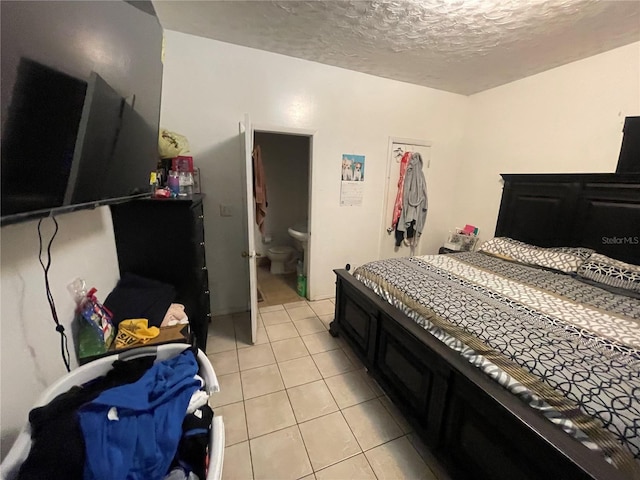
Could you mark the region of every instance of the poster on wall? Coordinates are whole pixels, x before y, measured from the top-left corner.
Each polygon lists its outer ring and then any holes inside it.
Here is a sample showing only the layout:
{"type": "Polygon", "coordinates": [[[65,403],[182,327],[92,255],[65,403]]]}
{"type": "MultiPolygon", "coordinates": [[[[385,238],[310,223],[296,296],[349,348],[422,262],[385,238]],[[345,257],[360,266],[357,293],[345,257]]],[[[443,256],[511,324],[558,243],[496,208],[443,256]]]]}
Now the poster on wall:
{"type": "Polygon", "coordinates": [[[363,198],[365,174],[365,155],[342,154],[341,187],[340,206],[361,206],[363,198]]]}

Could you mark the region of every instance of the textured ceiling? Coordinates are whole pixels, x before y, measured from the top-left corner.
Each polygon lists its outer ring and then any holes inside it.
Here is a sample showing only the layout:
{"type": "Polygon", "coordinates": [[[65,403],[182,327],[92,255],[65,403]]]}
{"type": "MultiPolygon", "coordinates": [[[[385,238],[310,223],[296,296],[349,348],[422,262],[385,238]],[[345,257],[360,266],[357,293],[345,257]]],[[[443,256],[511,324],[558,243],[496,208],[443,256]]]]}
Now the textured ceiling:
{"type": "Polygon", "coordinates": [[[467,95],[488,89],[580,59],[640,40],[640,0],[500,0],[326,1],[177,1],[159,0],[153,2],[160,20],[164,28],[264,50],[407,82],[467,95]]]}

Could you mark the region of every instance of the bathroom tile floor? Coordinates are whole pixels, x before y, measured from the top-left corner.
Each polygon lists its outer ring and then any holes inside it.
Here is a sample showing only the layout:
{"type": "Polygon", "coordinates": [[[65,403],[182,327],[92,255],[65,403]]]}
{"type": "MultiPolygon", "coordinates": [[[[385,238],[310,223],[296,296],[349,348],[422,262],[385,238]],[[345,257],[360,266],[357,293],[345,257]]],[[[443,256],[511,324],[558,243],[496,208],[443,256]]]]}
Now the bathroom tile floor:
{"type": "Polygon", "coordinates": [[[296,294],[296,284],[297,280],[296,273],[278,275],[270,274],[269,265],[267,261],[266,264],[258,266],[257,270],[258,284],[259,291],[262,295],[263,300],[259,303],[259,307],[264,307],[284,304],[306,300],[296,294]]]}
{"type": "Polygon", "coordinates": [[[210,403],[216,414],[224,416],[226,441],[223,475],[224,480],[350,479],[447,479],[446,474],[413,432],[411,426],[397,410],[343,340],[331,337],[327,330],[333,318],[334,300],[311,302],[300,300],[295,302],[261,307],[259,315],[258,341],[252,346],[248,313],[214,317],[210,326],[207,353],[219,378],[221,391],[211,397],[210,403]]]}

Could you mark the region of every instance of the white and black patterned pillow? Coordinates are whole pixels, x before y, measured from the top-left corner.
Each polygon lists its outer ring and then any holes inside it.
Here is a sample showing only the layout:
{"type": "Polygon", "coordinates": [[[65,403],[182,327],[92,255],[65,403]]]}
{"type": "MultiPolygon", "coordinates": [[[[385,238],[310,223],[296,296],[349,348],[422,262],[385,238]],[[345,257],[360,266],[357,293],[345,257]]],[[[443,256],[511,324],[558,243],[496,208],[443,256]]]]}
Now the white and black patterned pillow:
{"type": "Polygon", "coordinates": [[[553,252],[557,252],[573,254],[578,256],[584,260],[586,260],[596,251],[590,248],[582,247],[552,247],[546,249],[553,252]]]}
{"type": "Polygon", "coordinates": [[[636,292],[640,292],[640,266],[631,264],[616,260],[601,254],[594,253],[589,259],[582,264],[578,271],[578,276],[610,286],[636,292]]]}
{"type": "Polygon", "coordinates": [[[581,249],[577,252],[570,251],[570,247],[549,248],[545,248],[532,245],[506,237],[496,237],[486,242],[481,246],[480,251],[521,263],[557,270],[566,273],[576,273],[585,260],[586,249],[581,249]],[[562,252],[559,248],[568,249],[562,252]]]}

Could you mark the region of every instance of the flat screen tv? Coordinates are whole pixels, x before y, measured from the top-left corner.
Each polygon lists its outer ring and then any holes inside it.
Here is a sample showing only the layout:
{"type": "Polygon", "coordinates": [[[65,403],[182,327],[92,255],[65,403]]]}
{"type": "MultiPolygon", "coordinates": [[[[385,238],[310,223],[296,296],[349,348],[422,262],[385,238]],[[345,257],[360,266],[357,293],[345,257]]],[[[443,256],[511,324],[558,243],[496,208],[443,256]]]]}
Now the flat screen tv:
{"type": "Polygon", "coordinates": [[[148,195],[149,172],[156,168],[158,128],[162,74],[162,30],[152,9],[141,9],[124,2],[5,2],[1,3],[2,69],[1,221],[3,225],[148,195]]]}

